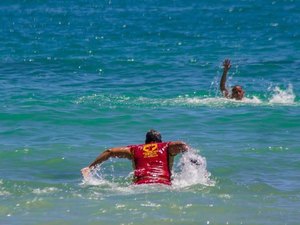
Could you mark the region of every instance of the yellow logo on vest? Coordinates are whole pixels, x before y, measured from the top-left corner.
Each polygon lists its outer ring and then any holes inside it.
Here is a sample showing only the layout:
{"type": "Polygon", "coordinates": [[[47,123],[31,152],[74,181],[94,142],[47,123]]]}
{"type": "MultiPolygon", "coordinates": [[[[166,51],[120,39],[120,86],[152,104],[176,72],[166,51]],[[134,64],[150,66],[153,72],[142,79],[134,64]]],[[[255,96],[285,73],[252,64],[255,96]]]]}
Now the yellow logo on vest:
{"type": "Polygon", "coordinates": [[[158,145],[156,144],[146,144],[148,145],[144,145],[143,150],[143,154],[144,158],[148,158],[157,157],[158,155],[158,145]]]}

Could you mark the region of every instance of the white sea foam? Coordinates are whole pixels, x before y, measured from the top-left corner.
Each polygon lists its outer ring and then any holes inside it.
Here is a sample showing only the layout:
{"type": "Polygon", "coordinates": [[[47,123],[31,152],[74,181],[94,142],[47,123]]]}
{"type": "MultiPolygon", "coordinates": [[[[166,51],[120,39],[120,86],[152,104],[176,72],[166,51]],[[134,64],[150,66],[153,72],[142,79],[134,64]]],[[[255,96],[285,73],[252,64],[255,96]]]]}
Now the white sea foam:
{"type": "Polygon", "coordinates": [[[258,98],[259,97],[254,96],[251,98],[246,97],[241,101],[244,103],[259,104],[263,103],[263,101],[258,98]]]}
{"type": "Polygon", "coordinates": [[[4,180],[0,180],[0,196],[7,196],[12,194],[10,192],[6,191],[4,187],[2,187],[3,181],[4,180]]]}
{"type": "Polygon", "coordinates": [[[0,196],[6,196],[11,195],[11,193],[7,191],[3,190],[0,190],[0,196]]]}
{"type": "Polygon", "coordinates": [[[274,92],[272,96],[269,101],[270,103],[281,104],[290,104],[294,103],[296,97],[293,91],[293,86],[290,84],[289,84],[287,89],[285,90],[280,89],[279,87],[275,87],[273,91],[274,92]]]}
{"type": "Polygon", "coordinates": [[[51,194],[55,192],[59,191],[59,189],[54,187],[47,187],[42,189],[38,188],[32,190],[34,191],[31,191],[35,194],[51,194]]]}
{"type": "Polygon", "coordinates": [[[243,105],[247,104],[252,105],[258,105],[263,103],[263,101],[257,97],[256,96],[248,97],[243,98],[243,100],[238,100],[221,97],[197,97],[179,96],[178,98],[163,101],[164,105],[179,105],[177,106],[184,105],[194,107],[200,106],[217,107],[222,107],[230,105],[243,105]]]}
{"type": "Polygon", "coordinates": [[[144,207],[145,207],[160,208],[161,206],[161,204],[158,204],[148,201],[145,203],[139,204],[144,207]]]}
{"type": "MultiPolygon", "coordinates": [[[[188,105],[192,106],[203,105],[219,105],[224,104],[224,98],[218,97],[207,97],[203,98],[197,97],[190,97],[186,96],[184,97],[180,96],[176,98],[169,101],[169,103],[173,102],[171,103],[178,105],[188,105]]],[[[226,98],[225,100],[227,100],[226,98]]]]}

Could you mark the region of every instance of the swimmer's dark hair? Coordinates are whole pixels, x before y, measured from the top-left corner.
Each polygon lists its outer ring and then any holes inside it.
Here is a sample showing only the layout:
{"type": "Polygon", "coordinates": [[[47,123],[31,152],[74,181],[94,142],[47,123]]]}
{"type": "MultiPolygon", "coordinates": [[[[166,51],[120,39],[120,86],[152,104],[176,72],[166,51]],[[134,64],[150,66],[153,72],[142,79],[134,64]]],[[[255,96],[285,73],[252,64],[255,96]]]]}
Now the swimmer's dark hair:
{"type": "Polygon", "coordinates": [[[146,138],[145,142],[146,144],[151,143],[158,143],[162,142],[161,134],[157,131],[153,129],[149,130],[146,134],[146,138]]]}
{"type": "Polygon", "coordinates": [[[234,85],[233,87],[232,85],[232,91],[236,91],[237,88],[241,88],[243,90],[242,86],[238,85],[234,85]]]}

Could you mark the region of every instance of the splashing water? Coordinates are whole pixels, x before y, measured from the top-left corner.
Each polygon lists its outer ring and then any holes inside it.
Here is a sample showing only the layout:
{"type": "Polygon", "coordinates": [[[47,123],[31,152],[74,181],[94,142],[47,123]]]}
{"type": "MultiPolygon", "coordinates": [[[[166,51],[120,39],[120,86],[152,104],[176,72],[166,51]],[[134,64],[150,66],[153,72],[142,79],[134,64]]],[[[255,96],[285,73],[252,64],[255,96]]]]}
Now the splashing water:
{"type": "MultiPolygon", "coordinates": [[[[190,186],[198,184],[206,186],[214,186],[215,182],[210,179],[210,173],[206,169],[206,159],[197,154],[195,150],[191,149],[190,151],[183,154],[178,163],[177,167],[179,171],[173,172],[172,189],[178,189],[185,188],[190,186]]],[[[129,173],[126,178],[126,182],[117,183],[117,182],[107,180],[101,173],[101,168],[99,165],[96,169],[92,170],[89,176],[84,177],[82,181],[81,185],[101,186],[105,189],[117,190],[124,193],[136,192],[138,190],[142,192],[154,190],[157,191],[157,186],[159,189],[166,190],[171,187],[163,185],[158,184],[148,185],[130,185],[128,180],[133,177],[133,172],[129,173]]]]}
{"type": "Polygon", "coordinates": [[[293,86],[290,84],[289,84],[287,89],[286,90],[282,90],[278,87],[275,87],[274,89],[274,93],[269,101],[271,103],[289,104],[294,103],[295,97],[296,97],[294,93],[293,92],[293,86]]]}
{"type": "Polygon", "coordinates": [[[181,188],[190,186],[198,184],[206,186],[214,186],[215,182],[209,178],[211,174],[206,170],[206,159],[198,154],[197,154],[195,150],[191,149],[190,151],[184,154],[181,158],[179,162],[179,166],[181,170],[180,172],[174,173],[174,180],[172,181],[173,187],[177,188],[181,188]]]}
{"type": "Polygon", "coordinates": [[[199,96],[182,95],[172,98],[159,99],[155,98],[139,97],[131,97],[123,95],[119,96],[100,94],[95,94],[88,96],[83,96],[74,101],[75,104],[86,104],[97,105],[103,107],[114,108],[118,106],[134,107],[153,106],[151,107],[166,106],[184,106],[193,107],[202,106],[219,107],[223,107],[227,105],[246,104],[256,105],[277,104],[294,104],[296,96],[293,91],[293,87],[292,84],[289,84],[287,89],[283,90],[276,86],[272,91],[272,87],[267,88],[269,93],[270,91],[272,95],[267,101],[255,96],[250,96],[244,97],[241,101],[233,99],[226,98],[218,96],[217,95],[213,97],[209,95],[199,96]]]}
{"type": "Polygon", "coordinates": [[[112,187],[116,185],[114,183],[107,180],[103,177],[101,171],[101,167],[99,166],[98,165],[95,169],[91,170],[90,174],[84,176],[81,184],[84,185],[101,186],[108,186],[112,187]]]}

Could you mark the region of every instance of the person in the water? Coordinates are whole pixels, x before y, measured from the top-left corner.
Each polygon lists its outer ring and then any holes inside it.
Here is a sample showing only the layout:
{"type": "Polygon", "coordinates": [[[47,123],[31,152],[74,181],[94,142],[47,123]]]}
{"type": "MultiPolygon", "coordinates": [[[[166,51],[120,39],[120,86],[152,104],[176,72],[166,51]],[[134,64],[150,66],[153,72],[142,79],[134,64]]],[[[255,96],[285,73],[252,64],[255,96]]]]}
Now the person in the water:
{"type": "Polygon", "coordinates": [[[232,87],[231,93],[228,91],[225,84],[226,84],[227,74],[231,66],[230,61],[229,59],[225,59],[223,63],[223,74],[221,78],[220,85],[220,89],[224,97],[233,99],[238,100],[242,100],[244,96],[244,91],[240,85],[236,85],[232,87]]]}
{"type": "Polygon", "coordinates": [[[133,145],[121,147],[111,148],[106,150],[99,155],[89,166],[84,168],[81,171],[84,178],[89,175],[91,170],[97,165],[105,161],[111,157],[126,158],[132,161],[133,166],[134,170],[134,184],[162,184],[171,185],[171,172],[174,158],[177,154],[182,153],[188,150],[189,148],[184,142],[178,141],[166,142],[162,142],[161,134],[157,131],[152,129],[146,133],[146,137],[145,144],[133,145]]]}

